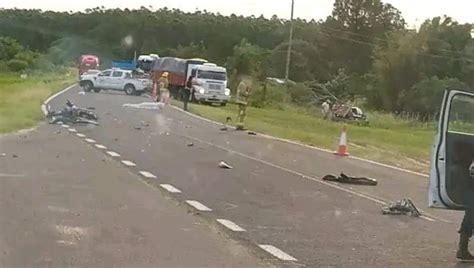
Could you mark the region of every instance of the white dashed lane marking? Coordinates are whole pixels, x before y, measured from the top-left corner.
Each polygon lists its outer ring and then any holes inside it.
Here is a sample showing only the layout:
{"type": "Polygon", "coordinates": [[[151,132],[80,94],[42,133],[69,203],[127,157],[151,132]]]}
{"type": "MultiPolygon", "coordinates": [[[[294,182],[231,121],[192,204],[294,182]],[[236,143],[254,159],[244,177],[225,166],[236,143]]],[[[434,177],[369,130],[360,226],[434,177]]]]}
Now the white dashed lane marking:
{"type": "Polygon", "coordinates": [[[271,245],[259,245],[259,247],[281,260],[288,261],[297,261],[297,259],[277,248],[271,245]]]}
{"type": "Polygon", "coordinates": [[[84,139],[89,143],[95,143],[96,141],[92,139],[86,138],[88,139],[84,139]]]}
{"type": "Polygon", "coordinates": [[[193,200],[187,200],[186,203],[187,203],[191,206],[200,211],[211,211],[213,210],[208,207],[197,201],[193,200]]]}
{"type": "Polygon", "coordinates": [[[94,146],[100,149],[106,149],[108,148],[101,144],[97,144],[94,146]]]}
{"type": "Polygon", "coordinates": [[[233,231],[238,232],[243,232],[246,230],[233,222],[229,220],[223,219],[217,219],[217,223],[218,222],[227,228],[233,231]]]}
{"type": "Polygon", "coordinates": [[[171,193],[181,193],[181,191],[175,187],[169,184],[160,184],[160,186],[166,190],[171,193]]]}
{"type": "Polygon", "coordinates": [[[63,124],[62,127],[65,128],[69,128],[69,125],[63,124]]]}
{"type": "Polygon", "coordinates": [[[136,166],[136,164],[134,162],[126,160],[123,160],[121,161],[124,165],[129,166],[136,166]]]}
{"type": "Polygon", "coordinates": [[[85,136],[85,135],[80,133],[76,133],[76,137],[77,136],[81,138],[84,138],[85,136]]]}
{"type": "Polygon", "coordinates": [[[157,177],[151,173],[146,171],[140,171],[139,173],[143,176],[147,178],[151,178],[156,179],[157,177]]]}
{"type": "Polygon", "coordinates": [[[77,132],[77,130],[73,128],[69,128],[68,131],[73,133],[77,132]]]}
{"type": "Polygon", "coordinates": [[[120,157],[120,154],[117,153],[112,151],[107,151],[107,154],[113,157],[120,157]]]}

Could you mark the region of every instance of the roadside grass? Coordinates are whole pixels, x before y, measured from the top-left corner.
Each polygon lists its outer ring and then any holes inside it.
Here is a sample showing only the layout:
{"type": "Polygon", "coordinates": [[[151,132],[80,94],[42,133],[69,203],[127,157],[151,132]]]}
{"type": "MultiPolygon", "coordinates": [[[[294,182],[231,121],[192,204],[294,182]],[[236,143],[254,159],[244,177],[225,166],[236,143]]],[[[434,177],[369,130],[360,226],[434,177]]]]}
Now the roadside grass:
{"type": "MultiPolygon", "coordinates": [[[[387,114],[375,113],[369,114],[370,126],[359,126],[351,124],[347,124],[348,134],[349,150],[352,155],[424,173],[429,171],[430,150],[434,132],[434,124],[423,124],[412,121],[401,120],[387,114]]],[[[294,108],[290,108],[286,110],[264,109],[249,107],[246,122],[246,127],[257,132],[296,141],[330,150],[336,150],[343,123],[338,123],[322,119],[317,113],[311,114],[306,110],[294,108]]],[[[198,115],[220,122],[224,123],[227,116],[231,116],[234,122],[238,111],[237,106],[230,104],[225,107],[216,107],[205,105],[190,104],[190,111],[198,115]]]]}
{"type": "Polygon", "coordinates": [[[33,75],[25,79],[21,79],[19,74],[7,73],[0,73],[0,133],[4,133],[16,131],[22,129],[30,128],[36,125],[38,121],[42,120],[44,116],[41,111],[41,104],[47,97],[62,89],[68,85],[72,84],[75,78],[73,75],[61,74],[39,74],[33,75]]]}

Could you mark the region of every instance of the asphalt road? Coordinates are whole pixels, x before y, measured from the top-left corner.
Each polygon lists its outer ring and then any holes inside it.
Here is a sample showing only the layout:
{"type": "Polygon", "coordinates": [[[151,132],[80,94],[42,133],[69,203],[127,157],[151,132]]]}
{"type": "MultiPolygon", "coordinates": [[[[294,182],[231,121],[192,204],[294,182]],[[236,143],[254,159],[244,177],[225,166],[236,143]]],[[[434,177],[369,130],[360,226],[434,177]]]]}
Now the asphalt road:
{"type": "Polygon", "coordinates": [[[0,215],[0,267],[240,267],[267,266],[265,259],[257,258],[246,248],[228,239],[218,230],[210,228],[206,222],[178,206],[159,190],[142,182],[139,176],[112,158],[101,153],[60,127],[44,125],[29,133],[0,138],[0,215]]]}
{"type": "MultiPolygon", "coordinates": [[[[148,110],[123,107],[125,103],[141,103],[149,100],[144,97],[135,97],[113,92],[78,94],[80,88],[74,88],[51,101],[51,107],[58,110],[68,98],[80,106],[95,108],[100,117],[100,126],[74,126],[65,138],[72,144],[80,143],[95,158],[105,157],[120,167],[116,175],[102,175],[108,178],[103,187],[115,188],[115,181],[126,174],[128,179],[135,178],[162,192],[177,208],[195,213],[193,217],[206,223],[206,229],[222,233],[214,243],[230,243],[240,249],[245,248],[241,254],[250,254],[253,258],[243,258],[253,263],[237,264],[249,267],[260,265],[254,258],[280,266],[333,267],[450,267],[459,265],[454,258],[457,240],[457,228],[462,214],[458,212],[426,209],[428,178],[356,159],[337,157],[330,153],[265,137],[248,135],[244,132],[220,131],[220,126],[169,107],[159,110],[148,110]],[[424,218],[413,218],[406,216],[387,216],[381,214],[381,207],[385,202],[397,200],[409,196],[424,212],[424,218]],[[340,172],[377,178],[379,186],[351,186],[322,182],[321,176],[340,172]],[[223,160],[232,165],[234,169],[221,169],[216,165],[223,160]]],[[[147,223],[153,215],[133,215],[135,222],[147,223]]],[[[81,150],[75,149],[69,156],[87,159],[81,150]]],[[[69,128],[58,126],[45,126],[51,133],[60,129],[64,132],[69,128]]],[[[127,251],[127,243],[123,242],[123,250],[127,251]]],[[[95,213],[100,214],[103,209],[99,207],[95,213]]],[[[105,198],[113,194],[103,192],[105,198]]],[[[203,230],[198,230],[196,235],[202,235],[203,230]]],[[[228,266],[237,266],[229,261],[228,266]]],[[[100,216],[108,220],[107,214],[100,216]]],[[[223,266],[216,261],[215,266],[223,266]]],[[[160,241],[148,241],[152,244],[160,241]]]]}

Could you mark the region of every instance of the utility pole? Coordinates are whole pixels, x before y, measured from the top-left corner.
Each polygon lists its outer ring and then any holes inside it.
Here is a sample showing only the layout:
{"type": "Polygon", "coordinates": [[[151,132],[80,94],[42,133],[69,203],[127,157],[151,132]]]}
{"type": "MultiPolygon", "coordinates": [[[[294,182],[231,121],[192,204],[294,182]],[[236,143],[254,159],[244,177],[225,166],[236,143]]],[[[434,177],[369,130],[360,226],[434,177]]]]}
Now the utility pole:
{"type": "Polygon", "coordinates": [[[293,26],[294,8],[294,0],[292,0],[291,6],[291,10],[290,29],[289,42],[287,56],[286,68],[285,75],[285,81],[288,85],[289,76],[289,72],[291,57],[292,48],[293,34],[293,26]]]}

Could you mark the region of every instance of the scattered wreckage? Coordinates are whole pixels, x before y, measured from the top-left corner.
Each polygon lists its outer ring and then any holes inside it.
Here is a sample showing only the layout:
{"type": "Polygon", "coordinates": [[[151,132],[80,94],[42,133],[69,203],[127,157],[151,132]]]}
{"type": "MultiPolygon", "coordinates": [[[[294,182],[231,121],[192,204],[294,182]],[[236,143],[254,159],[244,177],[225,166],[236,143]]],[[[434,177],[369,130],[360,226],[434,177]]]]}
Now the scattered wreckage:
{"type": "Polygon", "coordinates": [[[352,177],[348,176],[343,173],[341,173],[339,177],[337,177],[333,175],[327,175],[322,178],[322,180],[335,182],[351,184],[362,185],[366,185],[375,186],[378,184],[377,180],[371,178],[363,177],[352,177]]]}
{"type": "Polygon", "coordinates": [[[98,116],[94,113],[92,109],[79,107],[72,103],[71,101],[67,100],[65,107],[59,111],[48,111],[46,116],[49,120],[49,124],[54,124],[58,122],[70,123],[74,124],[78,123],[91,124],[98,125],[98,116]]]}
{"type": "MultiPolygon", "coordinates": [[[[418,217],[422,215],[421,211],[417,209],[412,200],[408,198],[403,198],[403,199],[393,202],[387,204],[382,207],[382,214],[387,215],[409,215],[414,217],[418,217]]],[[[348,176],[343,173],[338,177],[331,175],[327,175],[322,178],[322,180],[343,183],[361,185],[368,185],[373,186],[377,185],[377,180],[371,178],[363,177],[352,177],[348,176]]]]}
{"type": "Polygon", "coordinates": [[[134,108],[138,109],[155,110],[162,110],[164,107],[164,103],[158,102],[144,102],[142,103],[135,104],[133,103],[128,103],[121,105],[124,107],[134,108]]]}
{"type": "Polygon", "coordinates": [[[352,122],[357,124],[364,125],[368,125],[369,121],[366,115],[359,107],[351,106],[353,105],[343,104],[336,104],[332,107],[331,112],[331,119],[334,121],[352,122]]]}
{"type": "Polygon", "coordinates": [[[382,213],[385,215],[409,215],[414,217],[418,217],[422,215],[421,211],[418,210],[410,198],[404,198],[404,199],[394,202],[388,204],[382,207],[382,213]]]}

